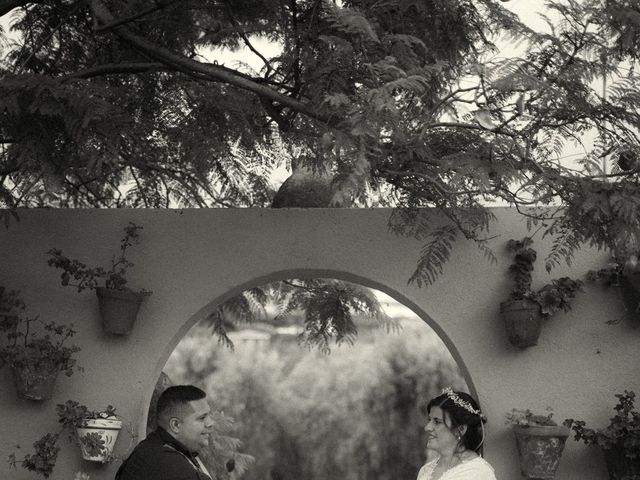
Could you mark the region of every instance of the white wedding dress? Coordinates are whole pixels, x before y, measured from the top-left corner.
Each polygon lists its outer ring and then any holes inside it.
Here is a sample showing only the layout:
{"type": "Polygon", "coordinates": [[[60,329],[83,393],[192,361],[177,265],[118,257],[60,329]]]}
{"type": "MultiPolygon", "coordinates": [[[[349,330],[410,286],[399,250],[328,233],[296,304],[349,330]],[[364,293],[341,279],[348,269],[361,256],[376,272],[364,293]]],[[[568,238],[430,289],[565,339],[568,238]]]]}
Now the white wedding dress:
{"type": "MultiPolygon", "coordinates": [[[[494,469],[490,464],[481,457],[475,457],[456,465],[443,473],[438,480],[496,480],[494,469]]],[[[437,458],[422,466],[417,476],[417,480],[432,480],[434,470],[438,460],[437,458]]]]}

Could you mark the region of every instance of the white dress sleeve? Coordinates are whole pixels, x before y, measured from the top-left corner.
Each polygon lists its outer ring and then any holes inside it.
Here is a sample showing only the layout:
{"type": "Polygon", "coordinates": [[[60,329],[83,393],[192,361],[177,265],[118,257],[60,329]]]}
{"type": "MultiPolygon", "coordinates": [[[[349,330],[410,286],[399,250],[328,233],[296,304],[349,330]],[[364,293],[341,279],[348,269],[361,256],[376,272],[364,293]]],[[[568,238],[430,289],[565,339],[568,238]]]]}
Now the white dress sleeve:
{"type": "Polygon", "coordinates": [[[494,469],[488,462],[481,457],[477,457],[473,459],[462,463],[454,467],[447,471],[441,476],[440,480],[496,480],[494,469]]]}
{"type": "Polygon", "coordinates": [[[432,476],[432,474],[437,462],[437,459],[431,460],[433,461],[428,462],[422,466],[418,473],[417,480],[430,480],[432,476]]]}

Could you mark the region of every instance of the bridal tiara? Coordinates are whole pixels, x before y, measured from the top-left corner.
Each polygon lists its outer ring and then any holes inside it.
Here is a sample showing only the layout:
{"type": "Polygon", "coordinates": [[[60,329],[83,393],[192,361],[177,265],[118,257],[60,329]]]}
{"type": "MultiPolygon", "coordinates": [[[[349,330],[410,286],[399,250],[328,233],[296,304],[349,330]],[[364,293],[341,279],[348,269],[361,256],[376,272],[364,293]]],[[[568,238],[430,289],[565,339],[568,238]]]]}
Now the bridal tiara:
{"type": "Polygon", "coordinates": [[[477,415],[483,417],[481,411],[472,407],[470,403],[462,399],[455,393],[451,387],[448,387],[443,389],[441,393],[446,395],[453,403],[469,412],[469,413],[477,415]]]}
{"type": "Polygon", "coordinates": [[[482,457],[481,448],[484,442],[485,438],[485,434],[484,423],[487,419],[486,418],[479,409],[476,409],[468,402],[459,397],[453,390],[450,386],[442,390],[441,394],[445,395],[456,405],[462,408],[472,414],[479,416],[481,421],[479,423],[481,431],[481,438],[479,444],[475,447],[474,451],[479,452],[482,457]]]}

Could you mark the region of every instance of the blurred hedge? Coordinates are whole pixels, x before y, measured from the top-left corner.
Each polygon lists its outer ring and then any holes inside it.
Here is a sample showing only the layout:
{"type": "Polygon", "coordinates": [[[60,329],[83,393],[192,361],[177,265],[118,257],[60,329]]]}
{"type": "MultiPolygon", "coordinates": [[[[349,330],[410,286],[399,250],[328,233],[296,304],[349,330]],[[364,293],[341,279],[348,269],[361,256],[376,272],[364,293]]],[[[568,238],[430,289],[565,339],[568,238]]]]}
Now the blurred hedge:
{"type": "Polygon", "coordinates": [[[255,462],[241,475],[233,476],[247,480],[335,480],[414,479],[425,458],[424,405],[446,385],[466,390],[466,385],[448,351],[429,327],[420,320],[404,320],[402,332],[391,334],[361,325],[355,345],[334,347],[330,355],[301,348],[291,336],[274,335],[266,342],[236,342],[235,352],[220,346],[205,328],[196,328],[178,345],[165,369],[175,383],[195,383],[205,387],[215,407],[236,420],[229,434],[242,440],[242,451],[255,457],[255,462]]]}

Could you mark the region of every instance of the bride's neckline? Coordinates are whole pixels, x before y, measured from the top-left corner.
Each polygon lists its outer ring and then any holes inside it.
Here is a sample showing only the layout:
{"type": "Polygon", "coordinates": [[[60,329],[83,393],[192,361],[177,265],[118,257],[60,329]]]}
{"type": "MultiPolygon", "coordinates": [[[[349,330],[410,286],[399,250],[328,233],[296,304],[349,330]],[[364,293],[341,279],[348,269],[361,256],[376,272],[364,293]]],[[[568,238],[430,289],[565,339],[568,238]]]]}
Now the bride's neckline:
{"type": "MultiPolygon", "coordinates": [[[[460,466],[465,465],[470,462],[480,458],[482,458],[478,455],[474,453],[463,459],[462,459],[457,463],[449,467],[442,471],[438,477],[433,480],[438,480],[442,478],[449,472],[455,469],[460,466]]],[[[439,462],[442,457],[439,456],[430,462],[431,466],[431,475],[435,471],[438,466],[439,462]]]]}

